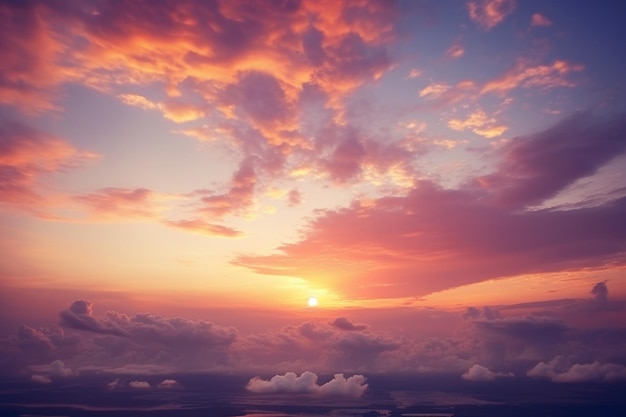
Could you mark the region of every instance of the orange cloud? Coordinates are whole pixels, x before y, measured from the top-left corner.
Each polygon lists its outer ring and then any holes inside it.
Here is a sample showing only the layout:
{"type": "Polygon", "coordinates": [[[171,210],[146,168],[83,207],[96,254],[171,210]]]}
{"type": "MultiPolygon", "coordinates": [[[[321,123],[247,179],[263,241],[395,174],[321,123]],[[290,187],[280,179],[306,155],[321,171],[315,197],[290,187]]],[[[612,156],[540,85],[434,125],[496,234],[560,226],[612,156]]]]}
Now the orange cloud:
{"type": "Polygon", "coordinates": [[[192,105],[173,100],[169,100],[159,104],[159,108],[162,110],[165,117],[177,123],[182,123],[198,119],[206,115],[202,109],[192,105]]]}
{"type": "Polygon", "coordinates": [[[481,136],[488,138],[493,138],[501,135],[508,129],[506,126],[498,125],[496,120],[487,116],[483,110],[479,109],[469,115],[466,120],[456,119],[452,119],[448,121],[448,126],[454,130],[460,131],[468,129],[481,136]]]}
{"type": "Polygon", "coordinates": [[[76,196],[75,200],[89,208],[98,218],[108,219],[113,218],[119,219],[132,218],[152,218],[156,216],[157,209],[154,202],[155,197],[155,193],[150,190],[142,188],[133,189],[117,188],[105,188],[93,193],[84,195],[76,196]]]}
{"type": "Polygon", "coordinates": [[[511,90],[519,87],[528,88],[537,88],[546,89],[558,87],[571,87],[575,84],[565,77],[572,72],[579,72],[585,68],[581,65],[574,65],[567,62],[558,60],[549,65],[539,65],[535,66],[529,65],[525,60],[519,60],[516,66],[507,72],[502,76],[485,84],[481,90],[481,94],[490,92],[505,93],[511,90]]]}
{"type": "Polygon", "coordinates": [[[470,19],[475,22],[485,30],[489,30],[501,23],[505,18],[513,12],[516,6],[515,0],[480,0],[476,1],[471,1],[467,3],[470,19]]]}
{"type": "Polygon", "coordinates": [[[221,225],[209,223],[199,219],[192,220],[180,220],[176,221],[172,220],[165,220],[164,223],[169,226],[178,228],[189,231],[203,234],[211,236],[234,237],[241,236],[241,232],[232,228],[221,225]]]}
{"type": "Polygon", "coordinates": [[[422,89],[419,93],[419,97],[423,97],[429,99],[435,99],[441,97],[445,93],[451,89],[450,85],[443,83],[432,83],[422,89]]]}
{"type": "Polygon", "coordinates": [[[56,173],[79,167],[88,160],[97,157],[92,153],[79,151],[67,142],[54,136],[33,129],[14,122],[0,120],[0,202],[10,205],[24,208],[42,214],[49,202],[45,196],[51,194],[46,191],[45,178],[56,173]]]}
{"type": "Polygon", "coordinates": [[[159,108],[157,104],[149,100],[145,97],[140,95],[132,94],[121,94],[117,96],[122,100],[122,103],[132,106],[141,108],[147,110],[159,108]]]}

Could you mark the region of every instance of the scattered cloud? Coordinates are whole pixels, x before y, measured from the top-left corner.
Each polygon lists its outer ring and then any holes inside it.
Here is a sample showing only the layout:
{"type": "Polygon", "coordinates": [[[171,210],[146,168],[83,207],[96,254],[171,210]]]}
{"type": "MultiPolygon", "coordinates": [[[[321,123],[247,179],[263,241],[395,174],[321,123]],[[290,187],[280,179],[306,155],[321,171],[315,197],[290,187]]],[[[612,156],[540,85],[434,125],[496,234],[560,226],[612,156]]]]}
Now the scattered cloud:
{"type": "Polygon", "coordinates": [[[464,55],[465,51],[462,45],[458,43],[456,43],[452,45],[446,50],[446,55],[451,58],[455,58],[453,59],[459,58],[464,55]]]}
{"type": "Polygon", "coordinates": [[[495,93],[504,94],[516,88],[537,88],[543,90],[559,87],[572,87],[575,85],[573,81],[568,80],[567,76],[572,73],[579,72],[585,68],[581,65],[576,65],[558,59],[549,65],[535,65],[524,60],[518,60],[516,65],[501,76],[486,83],[481,90],[481,94],[493,92],[495,93]]]}
{"type": "Polygon", "coordinates": [[[497,377],[510,377],[514,375],[511,373],[499,373],[493,372],[487,368],[481,365],[477,364],[469,368],[467,372],[462,375],[462,378],[469,381],[475,381],[479,382],[490,381],[494,380],[497,377]]]}
{"type": "Polygon", "coordinates": [[[422,89],[419,93],[419,97],[424,97],[427,99],[436,99],[440,97],[450,89],[450,85],[443,83],[432,83],[422,89]]]}
{"type": "Polygon", "coordinates": [[[46,178],[55,174],[65,172],[80,167],[89,160],[97,157],[93,153],[78,151],[68,142],[55,136],[34,129],[19,123],[0,118],[0,202],[11,206],[23,208],[29,211],[43,213],[50,203],[49,192],[46,192],[46,178]]]}
{"type": "Polygon", "coordinates": [[[515,10],[516,6],[515,0],[479,0],[475,1],[469,1],[467,4],[470,19],[476,23],[485,30],[490,30],[499,24],[509,15],[515,10]]]}
{"type": "Polygon", "coordinates": [[[502,125],[499,125],[496,119],[492,117],[488,117],[484,111],[480,109],[478,109],[471,113],[465,120],[457,119],[452,119],[448,121],[448,126],[454,130],[460,131],[468,129],[477,134],[486,138],[494,138],[502,135],[508,128],[502,125]]]}
{"type": "Polygon", "coordinates": [[[532,15],[531,22],[531,26],[536,26],[545,27],[550,26],[552,25],[552,21],[543,15],[539,13],[535,13],[532,15]]]}
{"type": "Polygon", "coordinates": [[[592,363],[581,364],[577,363],[570,366],[568,364],[568,360],[561,356],[558,356],[548,362],[541,362],[527,372],[527,375],[534,378],[544,378],[552,380],[553,382],[568,383],[593,382],[611,382],[626,379],[626,366],[614,363],[603,363],[596,361],[592,363]]]}
{"type": "Polygon", "coordinates": [[[193,232],[195,232],[211,236],[232,237],[237,237],[242,235],[242,232],[232,228],[222,225],[209,223],[200,219],[194,219],[192,220],[165,220],[163,223],[169,226],[193,232]]]}
{"type": "Polygon", "coordinates": [[[151,388],[151,385],[146,381],[133,380],[128,384],[131,388],[142,389],[147,389],[151,388]]]}
{"type": "Polygon", "coordinates": [[[317,381],[318,379],[317,375],[309,371],[305,371],[299,376],[291,371],[283,375],[276,375],[269,380],[264,380],[257,377],[251,379],[248,383],[246,387],[249,391],[262,394],[271,393],[289,393],[310,394],[322,396],[358,398],[362,396],[367,388],[366,379],[363,375],[355,375],[346,379],[343,374],[335,374],[332,380],[322,385],[318,385],[317,381]]]}
{"type": "Polygon", "coordinates": [[[414,68],[409,72],[408,77],[409,79],[413,79],[419,77],[422,73],[419,69],[415,68],[414,68]]]}
{"type": "Polygon", "coordinates": [[[172,379],[165,379],[159,383],[157,387],[163,389],[168,389],[177,388],[181,386],[176,380],[172,379]]]}

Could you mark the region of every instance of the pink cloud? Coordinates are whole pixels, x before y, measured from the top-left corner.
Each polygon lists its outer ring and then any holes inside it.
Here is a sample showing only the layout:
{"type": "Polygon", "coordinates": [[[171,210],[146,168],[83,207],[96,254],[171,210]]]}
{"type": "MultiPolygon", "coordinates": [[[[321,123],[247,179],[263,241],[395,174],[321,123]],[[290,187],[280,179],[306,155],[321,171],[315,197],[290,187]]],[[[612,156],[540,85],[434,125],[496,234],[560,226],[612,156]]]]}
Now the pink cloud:
{"type": "Polygon", "coordinates": [[[467,3],[470,19],[486,30],[489,30],[501,23],[504,19],[514,11],[516,4],[515,0],[479,0],[477,1],[471,1],[467,3]]]}
{"type": "Polygon", "coordinates": [[[301,241],[281,245],[275,254],[264,256],[242,255],[235,259],[234,264],[247,267],[258,273],[296,276],[335,290],[349,297],[393,297],[416,296],[490,279],[532,273],[601,266],[613,262],[622,264],[626,241],[617,231],[624,222],[624,199],[598,206],[565,211],[526,211],[522,209],[552,196],[577,179],[593,173],[598,168],[625,151],[620,135],[624,128],[623,116],[612,120],[596,121],[592,116],[577,115],[529,138],[516,138],[499,151],[503,161],[496,172],[479,178],[457,189],[445,189],[427,181],[417,182],[407,195],[362,202],[356,200],[350,207],[322,212],[310,222],[301,241]]]}
{"type": "Polygon", "coordinates": [[[147,389],[151,388],[151,385],[146,381],[133,380],[128,384],[131,388],[142,389],[147,389]]]}
{"type": "Polygon", "coordinates": [[[481,136],[488,138],[494,138],[502,135],[508,128],[498,123],[495,118],[487,116],[487,115],[482,109],[477,109],[468,116],[466,120],[460,119],[451,119],[447,122],[449,127],[454,130],[460,131],[468,129],[481,136]]]}
{"type": "Polygon", "coordinates": [[[95,154],[79,151],[67,142],[59,138],[14,122],[0,120],[0,202],[13,206],[21,207],[33,212],[42,213],[50,202],[47,198],[45,190],[45,180],[56,173],[64,172],[79,167],[90,159],[95,158],[95,154]]]}
{"type": "Polygon", "coordinates": [[[543,15],[539,13],[535,13],[532,15],[531,22],[531,26],[537,26],[546,27],[552,25],[552,21],[543,15]]]}
{"type": "Polygon", "coordinates": [[[510,377],[514,375],[510,373],[500,373],[494,372],[483,366],[478,364],[476,364],[469,368],[462,376],[463,379],[471,381],[477,381],[481,382],[490,381],[494,380],[497,377],[510,377]]]}
{"type": "Polygon", "coordinates": [[[150,190],[142,188],[131,189],[110,187],[101,189],[94,193],[76,196],[75,200],[89,209],[95,216],[105,219],[113,218],[117,219],[122,218],[151,218],[157,216],[157,208],[155,204],[155,198],[156,194],[150,190]]]}
{"type": "Polygon", "coordinates": [[[293,372],[289,372],[283,375],[276,375],[269,380],[264,380],[257,377],[250,380],[246,387],[250,391],[261,394],[270,393],[291,393],[310,394],[322,396],[343,397],[359,398],[363,395],[368,386],[365,382],[366,378],[361,375],[355,375],[346,379],[343,374],[335,374],[333,378],[328,382],[319,386],[317,382],[318,378],[317,375],[309,371],[305,371],[299,376],[293,372]]]}
{"type": "Polygon", "coordinates": [[[217,224],[208,223],[200,219],[194,219],[192,220],[165,220],[163,223],[169,226],[193,232],[204,234],[210,236],[235,237],[239,236],[243,233],[239,231],[229,227],[217,224]]]}
{"type": "Polygon", "coordinates": [[[230,214],[240,213],[250,208],[254,203],[255,188],[257,183],[257,175],[253,159],[243,160],[238,170],[234,173],[230,183],[230,189],[225,193],[206,196],[201,198],[199,212],[212,217],[221,217],[230,214]]]}
{"type": "Polygon", "coordinates": [[[458,43],[456,43],[452,45],[446,50],[446,55],[451,58],[455,58],[453,59],[459,58],[464,55],[465,51],[462,45],[458,43]]]}
{"type": "Polygon", "coordinates": [[[515,88],[531,88],[548,89],[558,87],[571,87],[575,85],[573,82],[567,79],[568,74],[575,72],[579,72],[583,70],[583,66],[571,64],[565,61],[557,60],[550,65],[533,65],[523,60],[519,60],[517,64],[510,70],[500,77],[486,83],[481,90],[481,94],[492,92],[503,94],[515,88]]]}

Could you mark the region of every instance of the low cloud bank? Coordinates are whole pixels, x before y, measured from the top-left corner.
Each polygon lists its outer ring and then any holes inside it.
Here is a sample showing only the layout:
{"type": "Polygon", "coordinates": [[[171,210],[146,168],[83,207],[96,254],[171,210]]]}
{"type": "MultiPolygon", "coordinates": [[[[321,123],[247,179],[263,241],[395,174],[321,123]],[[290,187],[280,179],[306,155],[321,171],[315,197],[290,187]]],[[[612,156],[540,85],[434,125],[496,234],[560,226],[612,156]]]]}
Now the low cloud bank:
{"type": "Polygon", "coordinates": [[[322,385],[317,385],[318,375],[309,371],[305,371],[299,377],[296,373],[288,372],[283,375],[276,375],[269,380],[264,380],[258,377],[252,378],[248,383],[246,387],[249,391],[257,393],[295,393],[310,394],[324,396],[333,396],[357,398],[361,397],[367,389],[366,378],[362,375],[355,375],[345,379],[344,374],[335,374],[333,378],[328,382],[322,385]]]}
{"type": "Polygon", "coordinates": [[[511,373],[504,373],[494,372],[487,368],[481,365],[477,364],[469,368],[461,377],[466,380],[473,381],[491,381],[498,377],[510,377],[515,376],[511,373]]]}
{"type": "Polygon", "coordinates": [[[577,363],[570,366],[565,358],[561,356],[557,356],[552,360],[548,362],[541,362],[527,372],[527,376],[535,378],[547,378],[554,382],[566,383],[589,382],[611,382],[619,380],[626,380],[626,366],[615,363],[603,363],[596,361],[592,363],[581,364],[577,363]]]}

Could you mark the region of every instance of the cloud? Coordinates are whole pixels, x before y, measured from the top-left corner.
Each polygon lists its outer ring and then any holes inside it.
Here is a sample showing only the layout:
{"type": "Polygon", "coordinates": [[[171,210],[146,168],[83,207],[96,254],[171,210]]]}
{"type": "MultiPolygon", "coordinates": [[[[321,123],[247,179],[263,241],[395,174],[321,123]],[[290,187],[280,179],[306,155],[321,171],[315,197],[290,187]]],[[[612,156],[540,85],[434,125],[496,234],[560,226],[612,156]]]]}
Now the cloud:
{"type": "Polygon", "coordinates": [[[595,301],[603,303],[606,303],[608,300],[608,288],[605,282],[599,282],[593,286],[592,291],[591,289],[591,294],[593,294],[595,301]]]}
{"type": "Polygon", "coordinates": [[[502,135],[508,128],[505,126],[498,124],[495,118],[487,116],[483,110],[479,109],[470,114],[465,120],[457,119],[452,119],[448,121],[448,126],[454,130],[460,131],[468,129],[481,136],[488,138],[494,138],[502,135]]]}
{"type": "Polygon", "coordinates": [[[210,236],[233,237],[237,237],[242,235],[242,232],[226,226],[206,222],[200,219],[195,219],[191,220],[164,220],[163,223],[169,226],[193,232],[195,232],[210,236]]]}
{"type": "Polygon", "coordinates": [[[123,103],[128,105],[141,108],[145,110],[157,109],[158,105],[145,97],[140,95],[132,94],[121,94],[117,96],[120,98],[123,103]]]}
{"type": "Polygon", "coordinates": [[[53,381],[50,378],[42,375],[32,375],[31,378],[32,381],[35,382],[43,384],[49,384],[53,381]]]}
{"type": "Polygon", "coordinates": [[[589,112],[581,112],[571,116],[544,131],[530,136],[514,138],[498,151],[502,157],[499,170],[495,173],[479,177],[476,182],[485,189],[490,191],[500,204],[517,207],[522,207],[539,203],[553,196],[578,179],[593,175],[598,169],[626,151],[626,142],[623,138],[623,133],[626,128],[626,115],[622,114],[613,117],[600,119],[589,112]]]}
{"type": "Polygon", "coordinates": [[[496,373],[481,365],[476,364],[471,367],[462,376],[463,379],[470,381],[478,381],[482,382],[487,381],[491,381],[498,377],[510,377],[514,375],[510,373],[496,373]]]}
{"type": "Polygon", "coordinates": [[[501,76],[485,83],[481,90],[481,94],[492,93],[505,94],[512,90],[520,87],[525,89],[536,88],[543,90],[559,87],[572,87],[576,85],[566,77],[571,73],[580,72],[585,68],[581,65],[576,65],[560,60],[555,60],[551,65],[535,65],[524,60],[518,60],[517,64],[501,76]]]}
{"type": "Polygon", "coordinates": [[[143,188],[130,189],[109,187],[97,191],[93,193],[76,196],[75,200],[86,207],[95,215],[100,218],[107,219],[113,218],[117,219],[124,218],[150,218],[156,216],[156,212],[155,199],[156,195],[153,191],[143,188]]]}
{"type": "Polygon", "coordinates": [[[612,382],[626,379],[626,366],[614,363],[603,363],[596,361],[592,363],[581,364],[577,363],[570,366],[567,365],[568,361],[560,355],[548,362],[541,362],[527,372],[528,377],[549,379],[554,382],[565,383],[596,382],[612,382]]]}
{"type": "Polygon", "coordinates": [[[75,375],[75,372],[70,368],[65,366],[64,362],[57,359],[52,362],[48,365],[32,365],[28,367],[30,371],[36,372],[31,378],[33,381],[45,384],[52,382],[52,378],[63,378],[75,375]]]}
{"type": "Polygon", "coordinates": [[[367,326],[363,324],[355,324],[345,318],[341,317],[336,319],[332,322],[330,324],[335,327],[342,330],[351,331],[360,331],[364,330],[368,327],[367,326]]]}
{"type": "Polygon", "coordinates": [[[254,193],[257,182],[257,175],[253,159],[243,160],[240,165],[239,170],[234,173],[230,183],[230,189],[225,193],[221,194],[217,194],[201,197],[200,202],[201,206],[198,212],[213,217],[222,217],[228,214],[240,213],[253,205],[254,201],[254,193]]]}
{"type": "Polygon", "coordinates": [[[115,389],[123,386],[123,382],[120,381],[120,379],[116,379],[107,384],[107,388],[111,389],[115,389]]]}
{"type": "Polygon", "coordinates": [[[80,167],[88,160],[95,158],[95,154],[78,151],[69,143],[57,137],[31,128],[19,123],[0,118],[0,202],[12,206],[23,208],[42,215],[47,205],[51,204],[49,193],[45,191],[45,179],[52,175],[80,167]]]}
{"type": "Polygon", "coordinates": [[[480,0],[476,1],[469,1],[467,4],[470,19],[479,25],[485,30],[489,30],[501,23],[505,18],[513,12],[516,6],[515,0],[480,0]]]}
{"type": "Polygon", "coordinates": [[[626,146],[622,133],[626,128],[626,117],[622,114],[600,119],[588,111],[574,115],[541,132],[529,136],[513,138],[490,154],[500,161],[492,173],[480,176],[454,189],[447,189],[428,181],[418,181],[405,195],[353,202],[350,206],[320,212],[309,223],[301,240],[282,244],[273,254],[263,256],[241,255],[232,262],[263,274],[298,276],[353,297],[405,297],[408,293],[416,296],[485,280],[523,274],[603,266],[613,263],[622,264],[626,241],[618,232],[624,225],[625,199],[619,199],[592,206],[561,210],[556,209],[524,210],[553,197],[577,180],[591,175],[614,158],[624,153],[626,146]]]}
{"type": "Polygon", "coordinates": [[[419,93],[419,97],[423,97],[429,99],[436,99],[440,97],[445,93],[451,89],[450,85],[443,83],[432,83],[422,89],[419,93]]]}
{"type": "Polygon", "coordinates": [[[531,26],[547,27],[552,25],[552,21],[543,15],[539,13],[533,13],[531,20],[531,26]]]}
{"type": "Polygon", "coordinates": [[[129,334],[110,321],[101,321],[92,316],[92,306],[89,301],[79,300],[72,303],[68,309],[63,310],[59,313],[61,321],[61,325],[70,328],[104,334],[108,334],[125,337],[129,334]]]}
{"type": "Polygon", "coordinates": [[[151,385],[146,381],[133,380],[128,384],[131,388],[142,389],[147,389],[151,388],[151,385]]]}
{"type": "Polygon", "coordinates": [[[165,379],[159,383],[157,387],[163,389],[168,389],[177,388],[181,386],[176,380],[172,379],[165,379]]]}
{"type": "Polygon", "coordinates": [[[204,110],[196,106],[175,100],[169,100],[157,105],[162,110],[165,117],[177,123],[182,123],[192,121],[201,118],[205,115],[204,110]]]}
{"type": "Polygon", "coordinates": [[[363,375],[355,375],[346,379],[343,374],[335,374],[332,380],[320,386],[316,383],[318,379],[317,375],[309,371],[305,371],[299,376],[291,371],[283,375],[276,375],[269,380],[264,380],[258,377],[252,378],[248,383],[246,387],[249,391],[262,394],[271,393],[287,393],[310,394],[322,396],[358,398],[362,396],[367,388],[366,379],[363,375]]]}
{"type": "Polygon", "coordinates": [[[456,43],[452,45],[446,50],[446,55],[449,57],[454,59],[459,58],[464,55],[465,51],[462,45],[458,43],[456,43]]]}

